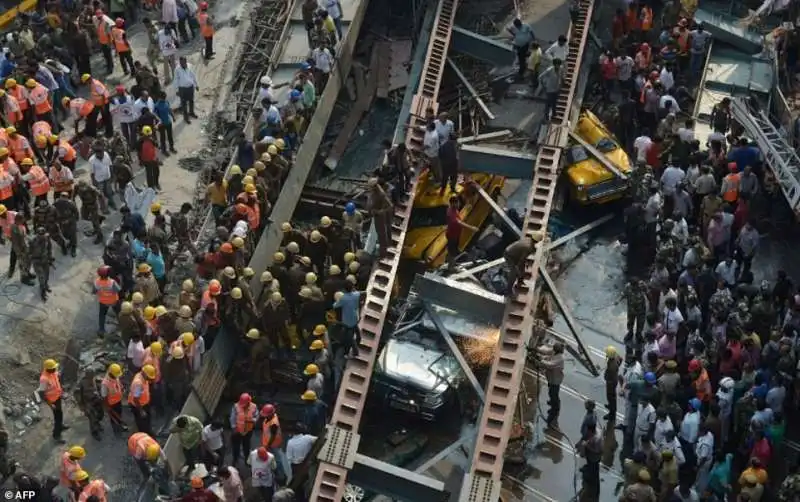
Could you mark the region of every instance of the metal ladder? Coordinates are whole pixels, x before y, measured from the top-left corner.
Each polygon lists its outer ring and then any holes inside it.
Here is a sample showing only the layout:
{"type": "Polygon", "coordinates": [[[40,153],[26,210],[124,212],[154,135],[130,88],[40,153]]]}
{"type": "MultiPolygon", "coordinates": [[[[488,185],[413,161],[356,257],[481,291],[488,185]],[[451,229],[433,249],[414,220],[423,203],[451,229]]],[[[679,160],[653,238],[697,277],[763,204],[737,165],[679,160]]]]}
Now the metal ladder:
{"type": "MultiPolygon", "coordinates": [[[[537,283],[540,265],[546,261],[546,245],[539,245],[536,252],[527,258],[523,284],[507,301],[501,333],[486,388],[486,399],[478,423],[478,431],[469,471],[463,480],[459,502],[495,502],[499,500],[504,457],[514,419],[515,409],[533,327],[533,312],[538,300],[537,283]]],[[[569,118],[594,7],[594,0],[581,0],[577,22],[571,24],[569,36],[569,50],[564,68],[564,80],[550,124],[541,142],[535,163],[533,184],[528,195],[527,211],[522,230],[526,236],[535,231],[546,231],[561,164],[561,151],[568,144],[569,118]]]]}
{"type": "Polygon", "coordinates": [[[733,98],[731,104],[732,117],[743,127],[747,134],[756,142],[764,157],[764,162],[772,171],[792,211],[796,213],[800,210],[800,159],[794,149],[788,143],[784,135],[776,128],[763,111],[750,106],[744,98],[733,98]]]}
{"type": "MultiPolygon", "coordinates": [[[[395,206],[391,234],[391,246],[386,255],[378,260],[366,288],[366,300],[361,310],[359,355],[349,360],[344,373],[327,432],[326,442],[318,456],[320,462],[310,498],[311,502],[340,502],[345,500],[348,472],[353,466],[358,449],[360,420],[364,409],[375,362],[389,307],[416,191],[417,181],[416,177],[409,191],[400,203],[395,206]]],[[[411,109],[410,130],[407,135],[406,146],[412,155],[422,154],[424,137],[425,113],[428,108],[439,109],[436,101],[443,72],[458,0],[439,0],[434,27],[420,81],[418,92],[413,98],[411,109]]]]}

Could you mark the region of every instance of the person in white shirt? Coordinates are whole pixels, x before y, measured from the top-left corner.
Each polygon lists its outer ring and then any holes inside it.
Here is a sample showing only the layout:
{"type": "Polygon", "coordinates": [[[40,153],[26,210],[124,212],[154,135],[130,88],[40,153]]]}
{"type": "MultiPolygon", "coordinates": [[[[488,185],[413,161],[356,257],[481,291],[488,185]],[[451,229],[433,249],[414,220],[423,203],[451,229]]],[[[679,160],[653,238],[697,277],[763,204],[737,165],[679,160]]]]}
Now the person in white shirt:
{"type": "Polygon", "coordinates": [[[137,372],[141,370],[145,353],[145,349],[140,336],[135,333],[130,339],[127,350],[127,359],[131,372],[135,374],[137,372]]]}
{"type": "Polygon", "coordinates": [[[679,137],[682,141],[687,143],[691,142],[695,140],[695,135],[694,128],[695,122],[691,119],[687,119],[684,124],[684,127],[679,128],[677,132],[679,137]]]}
{"type": "Polygon", "coordinates": [[[259,491],[263,500],[271,500],[274,493],[276,482],[276,475],[277,463],[274,456],[263,447],[260,447],[250,452],[247,463],[251,466],[251,486],[259,491]]]}
{"type": "Polygon", "coordinates": [[[672,114],[676,114],[681,113],[681,109],[676,99],[672,96],[668,94],[665,94],[659,98],[659,109],[663,111],[666,110],[672,114]]]}
{"type": "Polygon", "coordinates": [[[669,197],[673,197],[679,184],[684,180],[686,173],[681,169],[670,164],[663,172],[660,180],[664,195],[669,197]]]}
{"type": "Polygon", "coordinates": [[[663,453],[665,451],[671,451],[679,466],[682,466],[686,461],[684,452],[680,442],[676,436],[674,429],[665,430],[664,436],[664,440],[658,447],[659,453],[663,453]]]}
{"type": "Polygon", "coordinates": [[[445,112],[441,112],[438,116],[437,120],[435,122],[435,129],[439,137],[440,145],[444,145],[447,141],[448,142],[455,132],[454,123],[448,118],[448,114],[445,112]]]}
{"type": "Polygon", "coordinates": [[[700,412],[701,404],[700,400],[696,398],[691,398],[689,405],[689,411],[685,414],[680,426],[680,430],[679,437],[681,444],[685,449],[690,448],[689,452],[694,452],[695,445],[698,439],[701,416],[700,412]]]}
{"type": "Polygon", "coordinates": [[[677,306],[677,299],[671,297],[666,299],[665,304],[666,305],[663,311],[663,324],[665,332],[672,334],[676,334],[681,323],[684,323],[684,318],[677,306]]]}
{"type": "Polygon", "coordinates": [[[667,63],[661,71],[659,77],[663,90],[667,93],[674,87],[675,81],[671,66],[667,63]]]}
{"type": "Polygon", "coordinates": [[[333,58],[331,53],[324,42],[318,47],[313,50],[311,56],[314,61],[315,74],[315,84],[319,90],[320,95],[321,95],[329,77],[331,70],[332,72],[333,58]]]}
{"type": "Polygon", "coordinates": [[[296,470],[304,462],[311,451],[318,437],[306,433],[305,427],[301,424],[299,432],[291,437],[287,442],[286,449],[286,456],[291,466],[293,478],[297,475],[296,470]]]}
{"type": "Polygon", "coordinates": [[[718,392],[716,393],[717,403],[720,411],[719,415],[721,427],[721,437],[720,444],[726,444],[730,427],[733,408],[733,390],[736,382],[730,377],[725,377],[720,380],[718,392]]]}
{"type": "Polygon", "coordinates": [[[628,55],[626,54],[615,59],[615,64],[617,68],[617,78],[623,89],[633,90],[631,82],[633,74],[633,69],[635,65],[635,61],[628,55]]]}
{"type": "Polygon", "coordinates": [[[439,160],[439,152],[441,141],[437,131],[435,122],[431,122],[426,126],[426,130],[423,141],[423,152],[430,166],[433,176],[437,179],[441,179],[441,170],[439,160]]]}
{"type": "Polygon", "coordinates": [[[190,118],[199,118],[195,113],[194,97],[195,91],[199,90],[199,86],[195,72],[188,64],[186,57],[181,56],[179,60],[179,65],[175,70],[174,81],[180,102],[180,108],[185,120],[187,124],[191,123],[190,118]]]}
{"type": "Polygon", "coordinates": [[[690,236],[689,231],[688,224],[682,213],[677,221],[673,220],[674,224],[671,234],[673,238],[675,238],[683,247],[687,244],[690,236]]]}
{"type": "Polygon", "coordinates": [[[339,0],[322,0],[319,4],[323,5],[326,12],[333,20],[335,26],[338,39],[340,41],[343,37],[343,25],[342,21],[343,13],[339,0]]]}
{"type": "Polygon", "coordinates": [[[240,502],[244,500],[244,489],[238,469],[231,466],[221,467],[218,472],[220,480],[220,484],[224,498],[222,502],[240,502]]]}
{"type": "Polygon", "coordinates": [[[651,187],[650,192],[650,196],[645,204],[644,215],[645,222],[651,225],[655,225],[658,220],[663,203],[661,195],[657,187],[651,187]]]}
{"type": "Polygon", "coordinates": [[[738,265],[736,261],[732,257],[728,256],[716,266],[715,273],[718,280],[722,280],[729,288],[736,285],[736,272],[738,265]]]}
{"type": "Polygon", "coordinates": [[[667,434],[670,430],[674,433],[674,427],[672,422],[665,409],[662,408],[656,411],[656,421],[654,425],[653,441],[656,447],[660,449],[661,446],[667,442],[667,434]]]}
{"type": "Polygon", "coordinates": [[[634,140],[634,149],[636,153],[638,163],[639,162],[646,162],[646,157],[649,150],[653,143],[651,138],[645,133],[634,140]]]}
{"type": "Polygon", "coordinates": [[[260,86],[256,102],[261,103],[266,99],[271,103],[275,101],[275,97],[273,92],[272,83],[272,79],[268,76],[264,75],[260,80],[260,86]]]}
{"type": "Polygon", "coordinates": [[[90,173],[92,184],[101,192],[105,195],[105,201],[100,201],[101,208],[104,214],[109,214],[108,208],[116,209],[113,193],[113,184],[111,168],[112,164],[112,160],[109,154],[105,152],[102,146],[98,146],[88,160],[91,167],[91,173],[90,173]]]}
{"type": "Polygon", "coordinates": [[[222,467],[224,459],[224,448],[223,425],[220,421],[214,421],[210,424],[205,426],[202,431],[202,446],[203,456],[208,459],[208,463],[215,465],[219,468],[222,467]]]}
{"type": "Polygon", "coordinates": [[[642,437],[649,436],[651,433],[656,420],[656,411],[648,396],[641,396],[637,408],[637,413],[634,432],[634,445],[640,445],[642,437]]]}
{"type": "Polygon", "coordinates": [[[178,49],[177,36],[173,28],[168,25],[164,25],[157,33],[159,49],[163,59],[163,71],[165,78],[165,84],[169,84],[173,79],[177,64],[177,55],[178,49]]]}
{"type": "Polygon", "coordinates": [[[111,98],[110,105],[110,109],[112,116],[118,119],[122,133],[130,146],[136,145],[137,139],[137,131],[136,122],[138,118],[138,113],[135,108],[133,98],[126,90],[124,86],[120,85],[116,87],[116,95],[111,98]]]}
{"type": "Polygon", "coordinates": [[[713,433],[709,430],[703,422],[699,427],[699,436],[695,446],[696,465],[697,473],[695,485],[695,489],[700,493],[704,493],[708,484],[711,468],[713,464],[715,442],[713,433]]]}
{"type": "Polygon", "coordinates": [[[630,396],[629,386],[635,381],[643,379],[644,372],[641,364],[634,356],[633,351],[627,351],[625,359],[625,364],[623,368],[622,379],[623,386],[619,391],[621,395],[625,396],[625,412],[623,418],[623,427],[627,427],[629,418],[635,417],[635,410],[632,405],[631,400],[627,398],[630,396]]]}
{"type": "Polygon", "coordinates": [[[552,61],[557,59],[563,62],[566,61],[569,49],[566,36],[561,35],[556,42],[547,49],[544,54],[547,59],[547,63],[546,67],[552,66],[552,61]]]}
{"type": "Polygon", "coordinates": [[[149,108],[150,112],[154,112],[154,101],[149,95],[148,91],[142,91],[139,98],[134,102],[134,107],[136,114],[137,121],[140,117],[144,108],[149,108]]]}

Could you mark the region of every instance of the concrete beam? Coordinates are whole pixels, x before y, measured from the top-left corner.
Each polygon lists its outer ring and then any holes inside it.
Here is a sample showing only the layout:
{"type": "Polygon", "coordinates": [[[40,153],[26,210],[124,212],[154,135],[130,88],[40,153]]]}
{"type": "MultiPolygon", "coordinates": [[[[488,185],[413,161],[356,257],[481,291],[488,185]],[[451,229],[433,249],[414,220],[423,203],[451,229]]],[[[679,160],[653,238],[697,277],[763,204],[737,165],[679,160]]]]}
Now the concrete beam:
{"type": "Polygon", "coordinates": [[[475,440],[474,434],[464,434],[458,439],[416,468],[413,472],[423,474],[440,462],[462,447],[475,440]]]}
{"type": "Polygon", "coordinates": [[[458,67],[452,59],[448,57],[446,61],[449,66],[453,71],[471,95],[485,115],[491,120],[495,120],[495,115],[491,112],[485,102],[481,98],[479,94],[467,77],[458,67]]]}
{"type": "Polygon", "coordinates": [[[458,280],[467,278],[470,276],[474,276],[479,273],[490,269],[503,264],[506,260],[503,258],[499,258],[470,268],[465,269],[454,274],[449,275],[448,279],[454,280],[458,280]]]}
{"type": "Polygon", "coordinates": [[[485,403],[485,392],[482,386],[475,376],[472,370],[441,319],[431,306],[429,302],[423,301],[423,307],[426,313],[433,323],[449,347],[451,352],[461,367],[463,371],[482,403],[485,403]]]}
{"type": "Polygon", "coordinates": [[[533,179],[536,155],[529,153],[517,152],[488,147],[484,147],[472,145],[461,145],[460,150],[461,167],[463,171],[472,172],[480,172],[521,179],[533,179]]]}
{"type": "Polygon", "coordinates": [[[452,31],[450,47],[454,51],[465,54],[500,67],[511,65],[514,63],[515,53],[511,45],[476,33],[457,26],[453,26],[452,31]]]}
{"type": "Polygon", "coordinates": [[[509,229],[521,236],[522,232],[508,216],[505,211],[496,202],[483,188],[479,186],[478,189],[485,202],[490,206],[495,213],[504,223],[509,229]]]}
{"type": "Polygon", "coordinates": [[[488,140],[504,138],[513,134],[513,132],[509,129],[503,129],[505,130],[496,131],[477,135],[462,137],[458,138],[457,141],[459,145],[472,142],[488,140]]]}
{"type": "Polygon", "coordinates": [[[425,302],[454,311],[468,319],[496,326],[501,324],[505,307],[505,297],[489,292],[482,288],[429,273],[423,275],[417,274],[414,280],[413,289],[419,298],[425,302]]]}
{"type": "Polygon", "coordinates": [[[446,502],[450,495],[445,489],[444,483],[421,474],[386,463],[362,454],[356,454],[355,462],[348,474],[347,481],[362,488],[366,491],[383,494],[392,499],[405,502],[446,502]]]}
{"type": "Polygon", "coordinates": [[[548,247],[548,251],[551,251],[559,247],[569,241],[592,230],[613,219],[614,214],[608,214],[567,234],[552,242],[548,247]]]}

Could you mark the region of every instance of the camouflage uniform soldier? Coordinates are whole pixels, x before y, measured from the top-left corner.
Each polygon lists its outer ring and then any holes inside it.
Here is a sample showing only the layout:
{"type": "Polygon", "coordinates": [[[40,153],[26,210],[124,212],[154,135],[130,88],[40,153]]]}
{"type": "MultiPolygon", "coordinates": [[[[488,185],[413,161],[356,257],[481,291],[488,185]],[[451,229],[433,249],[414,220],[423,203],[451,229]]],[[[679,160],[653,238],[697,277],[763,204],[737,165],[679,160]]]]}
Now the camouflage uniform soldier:
{"type": "Polygon", "coordinates": [[[645,320],[647,309],[647,305],[646,301],[648,289],[646,283],[638,278],[632,277],[627,285],[624,293],[627,301],[627,328],[626,341],[630,339],[635,333],[635,341],[640,342],[645,320]]]}
{"type": "Polygon", "coordinates": [[[77,224],[80,219],[80,214],[77,207],[70,197],[68,193],[63,193],[53,204],[56,214],[60,233],[65,240],[72,257],[76,257],[77,239],[77,224]]]}
{"type": "Polygon", "coordinates": [[[94,439],[101,440],[103,428],[102,423],[105,413],[104,411],[103,400],[98,391],[96,382],[93,374],[87,374],[80,382],[74,393],[75,400],[78,406],[88,419],[91,434],[94,439]]]}
{"type": "Polygon", "coordinates": [[[129,151],[129,147],[128,143],[122,134],[121,131],[117,130],[112,138],[109,140],[107,149],[111,158],[113,159],[119,156],[123,157],[126,163],[131,164],[132,160],[129,151]]]}
{"type": "Polygon", "coordinates": [[[10,235],[10,239],[13,255],[10,261],[7,276],[10,279],[14,274],[17,260],[19,263],[20,275],[20,279],[23,284],[33,286],[33,276],[30,270],[31,266],[30,261],[30,250],[27,239],[27,231],[24,225],[24,216],[21,214],[16,214],[14,223],[11,228],[10,235]]]}
{"type": "Polygon", "coordinates": [[[39,284],[41,300],[47,302],[47,293],[51,292],[49,285],[49,280],[50,270],[53,264],[54,260],[52,253],[52,246],[49,235],[44,227],[40,227],[36,229],[36,236],[30,241],[30,254],[31,262],[39,284]]]}
{"type": "Polygon", "coordinates": [[[94,187],[82,180],[77,183],[75,195],[80,198],[82,203],[81,210],[82,219],[92,222],[92,232],[86,235],[95,235],[94,244],[102,244],[104,240],[103,234],[101,226],[102,218],[99,211],[99,205],[103,195],[94,187]]]}
{"type": "Polygon", "coordinates": [[[49,204],[47,200],[39,200],[38,207],[34,210],[33,219],[33,224],[34,228],[44,227],[53,241],[59,245],[64,255],[68,254],[65,240],[61,233],[58,223],[58,216],[55,208],[49,204]]]}

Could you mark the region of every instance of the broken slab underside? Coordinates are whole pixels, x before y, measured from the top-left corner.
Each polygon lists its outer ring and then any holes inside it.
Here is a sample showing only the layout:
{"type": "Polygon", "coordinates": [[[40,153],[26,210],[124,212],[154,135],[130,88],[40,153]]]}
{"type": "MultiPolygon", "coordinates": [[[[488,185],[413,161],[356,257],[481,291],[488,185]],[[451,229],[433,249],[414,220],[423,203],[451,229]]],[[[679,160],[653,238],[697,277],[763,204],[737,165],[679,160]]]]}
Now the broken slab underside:
{"type": "Polygon", "coordinates": [[[532,179],[534,172],[535,154],[510,150],[506,147],[484,146],[466,144],[461,146],[460,151],[461,167],[464,171],[473,172],[480,172],[505,176],[511,178],[532,179]]]}

